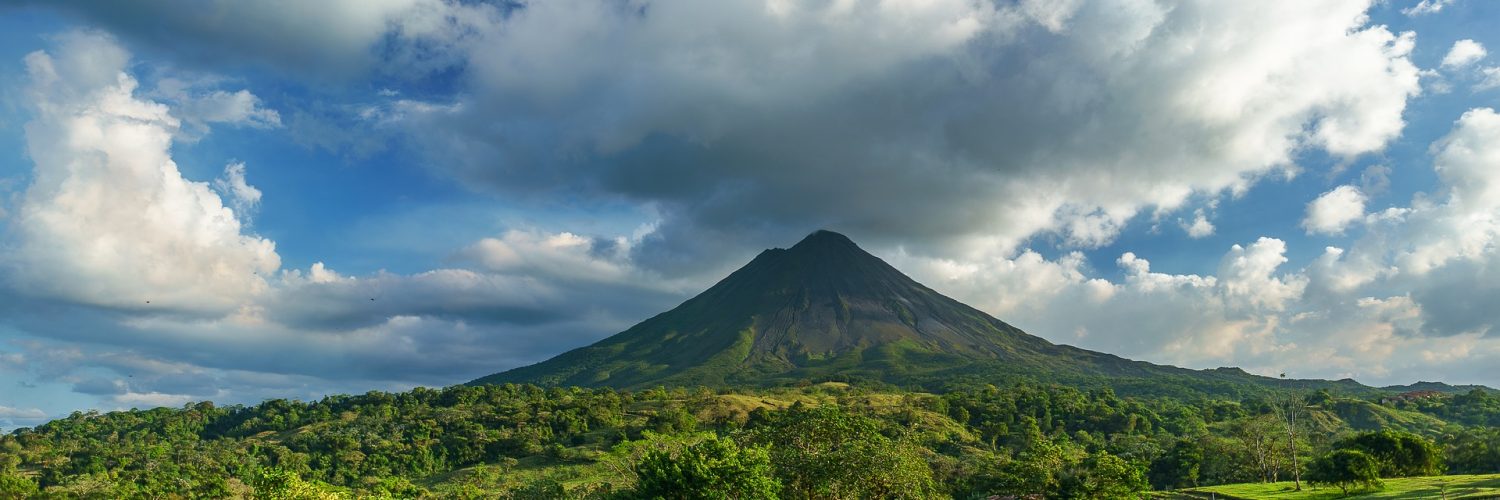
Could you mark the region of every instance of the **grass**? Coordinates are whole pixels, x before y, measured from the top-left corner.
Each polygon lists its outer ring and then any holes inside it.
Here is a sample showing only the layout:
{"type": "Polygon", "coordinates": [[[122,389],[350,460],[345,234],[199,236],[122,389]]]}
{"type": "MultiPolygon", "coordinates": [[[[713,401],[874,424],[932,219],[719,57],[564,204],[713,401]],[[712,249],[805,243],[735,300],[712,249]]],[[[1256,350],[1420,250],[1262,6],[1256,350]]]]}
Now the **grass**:
{"type": "Polygon", "coordinates": [[[1265,483],[1247,483],[1206,487],[1185,491],[1180,495],[1166,498],[1216,498],[1229,500],[1242,499],[1261,499],[1312,500],[1349,498],[1368,499],[1477,499],[1500,498],[1500,474],[1482,475],[1456,475],[1385,479],[1383,490],[1352,490],[1347,497],[1338,488],[1323,486],[1315,489],[1304,483],[1302,491],[1295,491],[1291,482],[1265,483]]]}

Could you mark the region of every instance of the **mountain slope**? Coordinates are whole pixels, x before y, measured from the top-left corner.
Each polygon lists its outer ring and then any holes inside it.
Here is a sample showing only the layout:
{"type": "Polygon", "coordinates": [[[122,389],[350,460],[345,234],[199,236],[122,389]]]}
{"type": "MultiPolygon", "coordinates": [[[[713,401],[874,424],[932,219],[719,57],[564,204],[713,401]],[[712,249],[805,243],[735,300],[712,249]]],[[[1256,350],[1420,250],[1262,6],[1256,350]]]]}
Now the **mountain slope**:
{"type": "Polygon", "coordinates": [[[1231,369],[1197,371],[1128,360],[1115,356],[1048,342],[924,286],[859,247],[842,234],[819,230],[789,249],[768,249],[708,290],[676,307],[593,345],[569,351],[550,360],[477,379],[470,384],[521,383],[636,388],[659,385],[773,385],[805,379],[864,378],[904,385],[934,386],[961,379],[995,382],[1012,376],[1070,383],[1102,382],[1128,392],[1160,392],[1160,385],[1217,393],[1236,392],[1282,383],[1357,391],[1376,390],[1351,381],[1280,381],[1231,369]]]}

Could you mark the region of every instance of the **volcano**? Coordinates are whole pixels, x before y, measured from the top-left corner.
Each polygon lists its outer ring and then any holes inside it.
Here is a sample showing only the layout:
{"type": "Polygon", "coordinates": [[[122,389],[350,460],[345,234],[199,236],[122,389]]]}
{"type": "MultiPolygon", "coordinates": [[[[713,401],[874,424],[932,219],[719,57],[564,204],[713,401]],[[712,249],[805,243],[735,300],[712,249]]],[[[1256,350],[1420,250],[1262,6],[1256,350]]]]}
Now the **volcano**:
{"type": "Polygon", "coordinates": [[[470,384],[527,383],[548,386],[605,386],[623,388],[666,386],[762,386],[825,380],[872,380],[904,386],[936,386],[961,380],[995,383],[1018,377],[1077,384],[1096,383],[1131,392],[1238,392],[1258,386],[1291,383],[1371,389],[1351,381],[1283,381],[1252,375],[1238,369],[1192,370],[1140,362],[1046,341],[922,285],[837,232],[816,231],[789,249],[769,249],[707,290],[676,307],[589,346],[570,351],[545,361],[480,378],[470,384]]]}

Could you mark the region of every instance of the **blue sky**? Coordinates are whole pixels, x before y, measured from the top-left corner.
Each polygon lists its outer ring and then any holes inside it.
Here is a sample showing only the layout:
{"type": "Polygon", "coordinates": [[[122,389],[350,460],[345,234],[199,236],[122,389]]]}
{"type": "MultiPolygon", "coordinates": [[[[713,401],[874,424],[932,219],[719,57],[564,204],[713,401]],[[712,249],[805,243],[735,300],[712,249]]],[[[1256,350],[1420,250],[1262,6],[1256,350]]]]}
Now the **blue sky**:
{"type": "Polygon", "coordinates": [[[1048,339],[1155,362],[1390,384],[1427,380],[1498,385],[1500,301],[1500,188],[1500,85],[1496,3],[1460,0],[1226,3],[1193,1],[1001,2],[596,1],[498,4],[441,0],[217,3],[175,2],[0,1],[0,298],[0,427],[31,425],[78,409],[171,406],[202,399],[229,402],[450,384],[538,360],[619,331],[698,292],[766,247],[785,247],[816,228],[838,229],[923,282],[1048,339]]]}

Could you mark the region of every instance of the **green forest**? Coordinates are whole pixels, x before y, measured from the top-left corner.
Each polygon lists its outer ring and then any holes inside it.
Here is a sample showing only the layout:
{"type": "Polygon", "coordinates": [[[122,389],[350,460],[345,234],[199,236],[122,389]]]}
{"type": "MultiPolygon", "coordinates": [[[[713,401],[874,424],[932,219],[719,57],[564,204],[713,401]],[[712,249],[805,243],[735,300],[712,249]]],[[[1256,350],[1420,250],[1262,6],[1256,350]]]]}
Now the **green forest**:
{"type": "Polygon", "coordinates": [[[1488,391],[1347,396],[1324,391],[1266,392],[1234,398],[1204,396],[1196,399],[1121,396],[1112,391],[1029,382],[952,387],[935,392],[914,392],[873,383],[807,383],[764,389],[661,388],[639,391],[500,384],[326,397],[317,401],[270,400],[253,406],[219,406],[206,402],[171,408],[100,413],[84,412],[0,436],[0,498],[775,498],[1110,498],[1136,498],[1158,491],[1231,483],[1297,480],[1337,491],[1380,488],[1382,478],[1500,472],[1500,398],[1488,391]]]}

